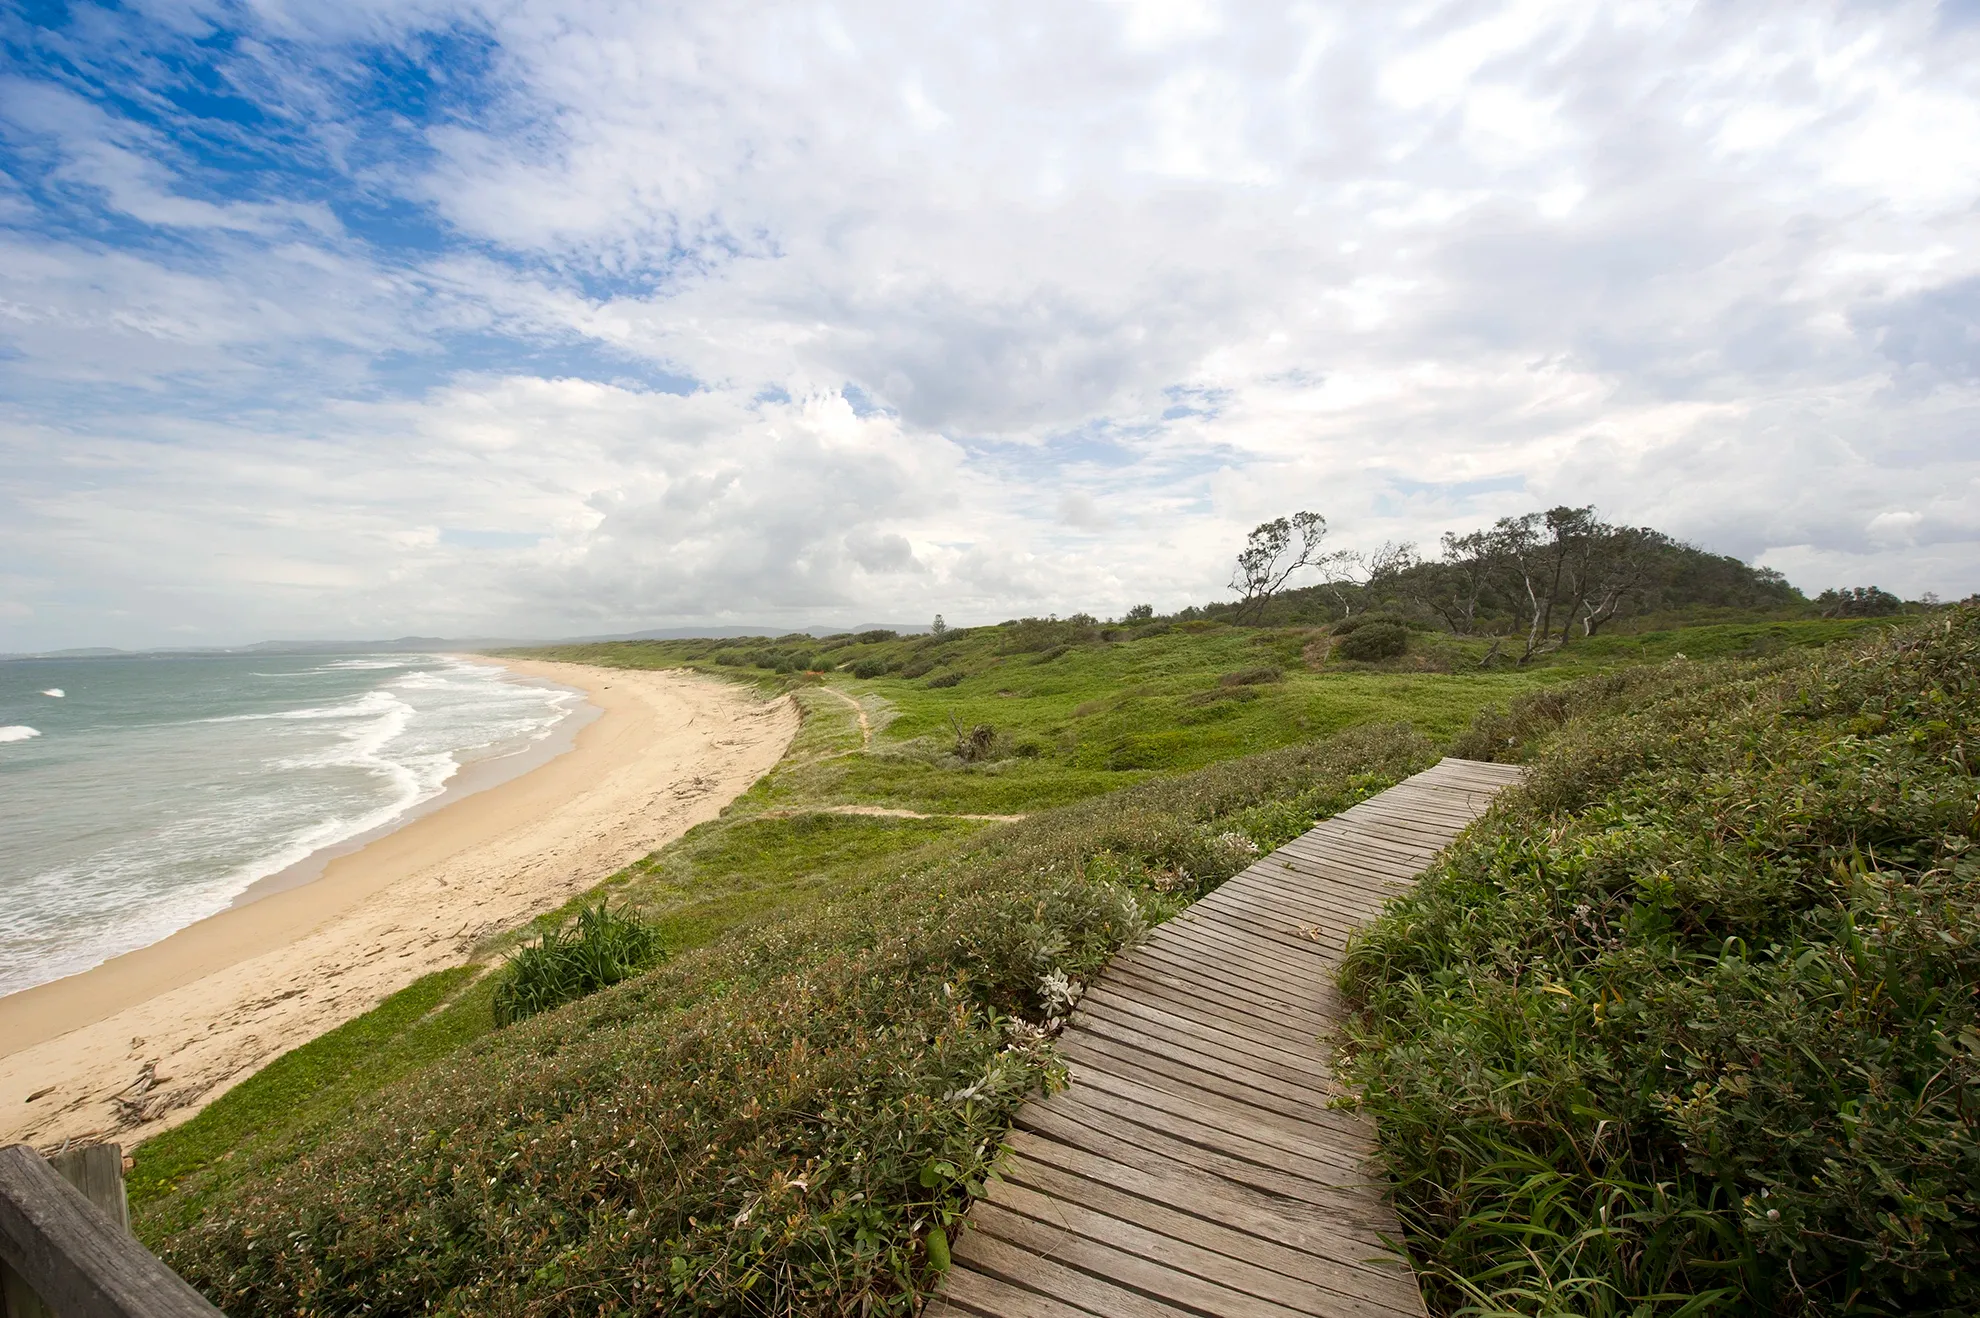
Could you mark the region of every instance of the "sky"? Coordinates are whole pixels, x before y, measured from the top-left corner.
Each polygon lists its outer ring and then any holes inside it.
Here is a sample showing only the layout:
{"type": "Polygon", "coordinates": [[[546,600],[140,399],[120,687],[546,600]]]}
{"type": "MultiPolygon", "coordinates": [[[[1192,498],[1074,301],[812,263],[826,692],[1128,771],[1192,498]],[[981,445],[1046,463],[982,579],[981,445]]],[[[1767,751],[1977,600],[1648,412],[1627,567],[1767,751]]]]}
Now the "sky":
{"type": "Polygon", "coordinates": [[[1369,549],[1568,502],[1780,570],[1806,591],[1857,584],[1957,598],[1980,589],[1980,3],[1210,3],[1206,0],[677,5],[648,0],[14,1],[0,10],[0,651],[429,634],[551,636],[713,623],[971,622],[1217,599],[1249,527],[1302,508],[1327,517],[1333,546],[1369,549]]]}

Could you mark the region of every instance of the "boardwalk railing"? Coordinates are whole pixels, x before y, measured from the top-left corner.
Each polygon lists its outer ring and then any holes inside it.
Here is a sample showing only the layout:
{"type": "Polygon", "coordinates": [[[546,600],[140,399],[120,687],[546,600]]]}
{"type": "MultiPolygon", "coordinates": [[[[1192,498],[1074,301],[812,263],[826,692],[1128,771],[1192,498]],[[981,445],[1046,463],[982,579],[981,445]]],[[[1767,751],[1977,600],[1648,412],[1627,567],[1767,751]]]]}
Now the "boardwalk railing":
{"type": "Polygon", "coordinates": [[[929,1318],[977,1315],[987,1318],[1421,1318],[1424,1304],[1412,1272],[1392,1248],[1402,1241],[1366,1119],[1328,1107],[1336,1092],[1325,1041],[1342,1009],[1333,979],[1349,933],[1410,884],[1448,842],[1520,774],[1508,766],[1450,759],[1334,817],[1259,861],[1112,962],[1083,998],[1059,1043],[1072,1079],[1068,1087],[1019,1111],[996,1176],[972,1209],[941,1296],[927,1307],[929,1318]]]}
{"type": "Polygon", "coordinates": [[[220,1312],[146,1249],[129,1231],[122,1184],[121,1151],[116,1145],[97,1145],[65,1155],[62,1174],[29,1145],[0,1147],[0,1284],[6,1318],[214,1318],[220,1312]]]}

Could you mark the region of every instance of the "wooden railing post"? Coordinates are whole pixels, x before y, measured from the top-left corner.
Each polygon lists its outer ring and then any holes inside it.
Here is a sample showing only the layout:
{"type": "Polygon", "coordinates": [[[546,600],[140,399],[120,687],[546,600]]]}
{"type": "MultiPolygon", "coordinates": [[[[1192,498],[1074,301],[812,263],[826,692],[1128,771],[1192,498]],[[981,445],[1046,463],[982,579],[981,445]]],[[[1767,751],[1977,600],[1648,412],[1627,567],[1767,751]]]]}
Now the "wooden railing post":
{"type": "MultiPolygon", "coordinates": [[[[60,1151],[49,1159],[50,1166],[114,1224],[129,1231],[129,1210],[123,1174],[121,1145],[95,1144],[60,1151]]],[[[56,1318],[20,1275],[0,1257],[0,1313],[6,1318],[56,1318]]]]}
{"type": "Polygon", "coordinates": [[[62,1153],[53,1165],[28,1145],[0,1147],[0,1281],[8,1318],[216,1318],[220,1313],[129,1233],[120,1148],[110,1144],[62,1153]]]}

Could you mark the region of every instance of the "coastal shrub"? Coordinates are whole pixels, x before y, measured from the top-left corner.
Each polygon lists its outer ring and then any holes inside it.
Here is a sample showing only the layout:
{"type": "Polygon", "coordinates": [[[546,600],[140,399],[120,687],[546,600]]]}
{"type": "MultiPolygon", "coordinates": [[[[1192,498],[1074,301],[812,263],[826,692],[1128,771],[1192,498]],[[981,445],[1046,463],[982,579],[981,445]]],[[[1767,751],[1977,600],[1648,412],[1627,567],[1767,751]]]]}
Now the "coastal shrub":
{"type": "Polygon", "coordinates": [[[999,746],[999,737],[993,725],[977,724],[966,728],[952,712],[950,719],[954,740],[951,752],[954,757],[966,764],[986,761],[994,757],[999,746]]]}
{"type": "Polygon", "coordinates": [[[1412,1250],[1437,1310],[1481,1313],[1882,1315],[1975,1313],[1980,1304],[1980,900],[1980,610],[1962,609],[1886,637],[1817,654],[1708,665],[1679,662],[1529,698],[1479,729],[1482,740],[1513,749],[1551,723],[1521,788],[1353,946],[1343,983],[1358,1006],[1343,1069],[1376,1119],[1412,1250]]]}
{"type": "Polygon", "coordinates": [[[1086,615],[1076,615],[1065,620],[1029,618],[1008,621],[1000,625],[997,652],[1001,654],[1033,653],[1048,650],[1055,646],[1069,647],[1097,642],[1100,638],[1096,620],[1086,615]]]}
{"type": "Polygon", "coordinates": [[[1400,624],[1388,621],[1372,621],[1355,628],[1338,639],[1333,653],[1343,659],[1362,661],[1375,661],[1399,656],[1406,651],[1408,644],[1408,630],[1400,624]]]}
{"type": "Polygon", "coordinates": [[[954,670],[929,679],[925,686],[932,689],[939,689],[950,688],[960,684],[967,674],[959,670],[954,670]]]}
{"type": "Polygon", "coordinates": [[[1283,670],[1276,666],[1264,665],[1250,667],[1221,675],[1218,680],[1220,686],[1228,688],[1276,683],[1282,681],[1284,677],[1283,670]]]}
{"type": "Polygon", "coordinates": [[[938,1279],[949,1237],[1024,1095],[1057,1082],[1049,1034],[1077,988],[1155,919],[1278,843],[1435,759],[1425,739],[1405,726],[1374,726],[1127,789],[883,862],[828,902],[680,956],[638,978],[489,1035],[420,1074],[383,1089],[322,1141],[264,1161],[217,1193],[200,1220],[147,1243],[233,1317],[331,1313],[523,1315],[629,1313],[908,1315],[938,1279]]]}
{"type": "Polygon", "coordinates": [[[631,914],[613,911],[604,903],[582,908],[574,920],[562,928],[549,930],[516,950],[499,973],[492,1009],[497,1024],[508,1024],[564,1004],[620,982],[648,969],[665,955],[655,930],[631,914]]]}
{"type": "Polygon", "coordinates": [[[856,678],[871,679],[883,676],[887,673],[889,665],[885,659],[876,657],[859,660],[852,665],[850,671],[856,678]]]}

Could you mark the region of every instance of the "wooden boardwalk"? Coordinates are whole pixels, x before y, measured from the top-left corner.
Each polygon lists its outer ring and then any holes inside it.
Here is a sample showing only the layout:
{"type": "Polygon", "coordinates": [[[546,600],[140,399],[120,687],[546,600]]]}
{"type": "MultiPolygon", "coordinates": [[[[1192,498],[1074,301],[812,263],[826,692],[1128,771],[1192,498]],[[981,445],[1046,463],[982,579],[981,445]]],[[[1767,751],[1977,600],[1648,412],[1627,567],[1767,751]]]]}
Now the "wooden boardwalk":
{"type": "Polygon", "coordinates": [[[1085,995],[1059,1042],[1073,1079],[1067,1089],[1020,1110],[997,1177],[972,1209],[943,1289],[925,1313],[1006,1318],[1139,1318],[1172,1315],[1421,1318],[1425,1310],[1412,1272],[1382,1242],[1402,1236],[1373,1158],[1373,1129],[1365,1118],[1326,1107],[1334,1092],[1324,1043],[1341,1005],[1333,981],[1346,936],[1412,880],[1520,771],[1509,766],[1449,759],[1344,812],[1265,857],[1113,962],[1085,995]]]}

